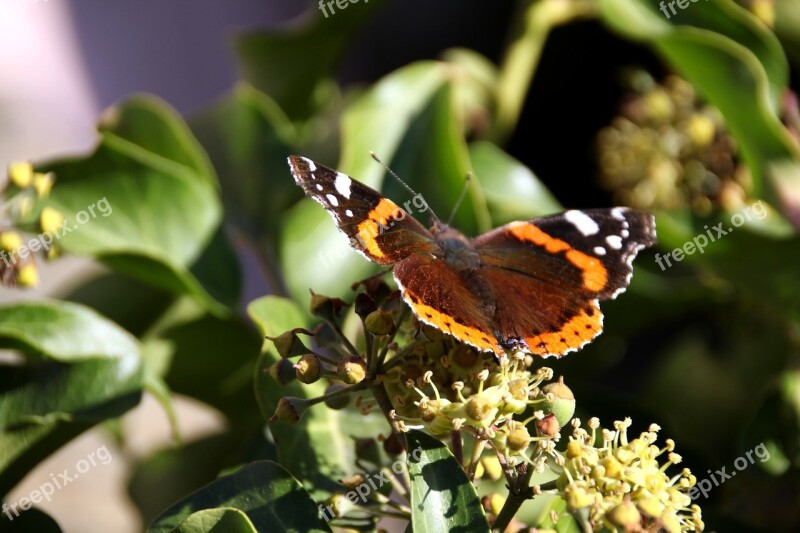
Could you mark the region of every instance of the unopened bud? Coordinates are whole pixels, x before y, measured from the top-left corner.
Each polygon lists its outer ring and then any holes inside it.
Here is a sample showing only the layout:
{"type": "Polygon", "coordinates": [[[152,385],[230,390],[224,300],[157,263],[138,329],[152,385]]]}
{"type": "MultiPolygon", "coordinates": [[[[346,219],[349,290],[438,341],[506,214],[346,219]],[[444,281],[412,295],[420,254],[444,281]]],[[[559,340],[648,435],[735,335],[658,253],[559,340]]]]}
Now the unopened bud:
{"type": "Polygon", "coordinates": [[[340,379],[348,384],[355,384],[364,380],[366,376],[367,368],[365,361],[360,356],[351,355],[341,359],[338,364],[337,373],[340,379]]]}
{"type": "Polygon", "coordinates": [[[297,377],[294,368],[291,362],[285,359],[280,359],[269,368],[269,375],[280,385],[286,385],[291,382],[297,377]]]}
{"type": "Polygon", "coordinates": [[[520,427],[508,433],[507,442],[508,447],[513,451],[522,451],[527,449],[531,442],[531,438],[526,428],[524,427],[520,427]]]}
{"type": "Polygon", "coordinates": [[[557,382],[546,385],[541,391],[540,398],[544,398],[551,393],[554,397],[553,403],[546,403],[542,409],[545,414],[554,414],[560,426],[563,427],[568,423],[574,414],[576,404],[574,396],[572,392],[563,382],[563,378],[557,382]]]}
{"type": "Polygon", "coordinates": [[[297,379],[304,384],[310,384],[315,382],[320,378],[321,372],[321,365],[319,357],[314,354],[306,354],[300,358],[300,359],[294,366],[297,379]]]}
{"type": "Polygon", "coordinates": [[[267,336],[266,338],[272,341],[279,355],[283,358],[288,358],[300,355],[308,354],[312,351],[305,346],[298,336],[299,332],[306,335],[313,335],[312,333],[302,328],[295,328],[295,329],[285,332],[275,337],[271,337],[267,336]]]}
{"type": "Polygon", "coordinates": [[[374,335],[386,335],[390,334],[394,331],[395,325],[391,315],[381,310],[377,310],[368,315],[365,320],[365,326],[368,332],[374,335]]]}
{"type": "Polygon", "coordinates": [[[626,500],[610,510],[605,516],[612,525],[624,528],[627,526],[634,526],[641,523],[641,516],[635,505],[630,500],[626,500]]]}
{"type": "Polygon", "coordinates": [[[282,397],[279,402],[273,415],[268,421],[280,421],[292,424],[297,422],[302,417],[303,413],[308,406],[308,400],[294,397],[282,397]]]}

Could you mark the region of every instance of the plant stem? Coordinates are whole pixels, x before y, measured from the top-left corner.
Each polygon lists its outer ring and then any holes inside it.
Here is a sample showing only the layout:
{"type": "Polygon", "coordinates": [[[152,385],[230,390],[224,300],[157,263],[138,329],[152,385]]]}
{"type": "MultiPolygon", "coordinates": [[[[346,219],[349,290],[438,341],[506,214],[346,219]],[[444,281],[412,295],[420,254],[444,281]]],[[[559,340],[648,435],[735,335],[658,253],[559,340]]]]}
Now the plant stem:
{"type": "Polygon", "coordinates": [[[482,453],[485,448],[487,441],[483,439],[477,439],[474,445],[467,473],[470,482],[474,481],[475,474],[477,467],[477,465],[481,457],[482,453]]]}
{"type": "Polygon", "coordinates": [[[533,498],[533,491],[529,484],[534,470],[529,464],[524,474],[517,476],[514,484],[509,486],[509,495],[504,504],[492,528],[503,533],[523,503],[527,500],[533,498]]]}

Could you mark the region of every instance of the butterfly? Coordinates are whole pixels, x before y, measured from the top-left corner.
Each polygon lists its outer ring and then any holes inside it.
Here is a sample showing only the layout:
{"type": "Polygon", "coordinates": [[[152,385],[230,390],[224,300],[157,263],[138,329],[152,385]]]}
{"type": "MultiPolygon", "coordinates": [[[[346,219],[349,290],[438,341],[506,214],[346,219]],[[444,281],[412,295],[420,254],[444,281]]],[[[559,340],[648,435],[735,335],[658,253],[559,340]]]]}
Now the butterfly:
{"type": "Polygon", "coordinates": [[[627,288],[632,274],[632,263],[638,251],[657,242],[653,215],[625,207],[567,211],[559,214],[509,223],[472,239],[437,219],[429,230],[391,200],[349,176],[304,157],[291,156],[287,159],[294,179],[308,197],[318,202],[331,214],[340,230],[349,237],[351,246],[374,263],[390,266],[403,298],[418,319],[482,351],[501,356],[507,352],[523,351],[544,356],[561,356],[584,346],[602,332],[603,318],[598,301],[613,299],[627,288]]]}

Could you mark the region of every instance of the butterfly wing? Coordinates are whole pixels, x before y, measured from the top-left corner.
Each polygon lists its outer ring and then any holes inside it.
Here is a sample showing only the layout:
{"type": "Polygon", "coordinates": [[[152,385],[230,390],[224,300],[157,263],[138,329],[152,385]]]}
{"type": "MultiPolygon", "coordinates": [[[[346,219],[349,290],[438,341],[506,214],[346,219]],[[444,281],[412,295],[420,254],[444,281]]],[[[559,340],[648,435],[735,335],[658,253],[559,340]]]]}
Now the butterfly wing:
{"type": "Polygon", "coordinates": [[[390,265],[414,253],[422,253],[436,249],[433,237],[427,229],[396,204],[373,189],[335,170],[300,156],[289,156],[288,163],[296,183],[301,186],[308,197],[318,202],[330,213],[340,230],[348,236],[351,246],[371,260],[382,265],[390,265]]]}
{"type": "Polygon", "coordinates": [[[613,298],[627,287],[632,273],[632,261],[640,249],[655,243],[655,225],[652,215],[626,208],[611,208],[568,212],[523,222],[513,222],[480,236],[473,241],[480,256],[480,279],[492,296],[494,303],[493,326],[498,343],[508,349],[525,349],[543,356],[553,355],[560,356],[583,346],[602,331],[602,318],[598,301],[613,298]]]}
{"type": "Polygon", "coordinates": [[[393,270],[393,275],[401,291],[405,301],[420,320],[455,337],[459,340],[484,351],[492,351],[498,355],[503,354],[503,349],[498,343],[491,325],[492,321],[491,300],[479,291],[474,290],[478,287],[464,272],[457,272],[444,261],[429,254],[415,254],[397,263],[393,270]]]}

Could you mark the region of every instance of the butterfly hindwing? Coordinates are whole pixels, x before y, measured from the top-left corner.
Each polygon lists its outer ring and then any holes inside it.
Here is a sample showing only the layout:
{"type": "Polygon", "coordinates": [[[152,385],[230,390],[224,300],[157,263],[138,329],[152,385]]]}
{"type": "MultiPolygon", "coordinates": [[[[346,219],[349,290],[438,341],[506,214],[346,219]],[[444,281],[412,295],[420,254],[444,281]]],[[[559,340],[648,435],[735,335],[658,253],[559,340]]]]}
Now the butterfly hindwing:
{"type": "Polygon", "coordinates": [[[383,265],[391,265],[413,253],[426,250],[433,246],[431,233],[400,207],[373,189],[331,168],[318,164],[304,157],[290,156],[288,160],[294,179],[303,189],[306,195],[319,203],[331,214],[339,229],[348,236],[351,246],[376,263],[383,265]]]}

